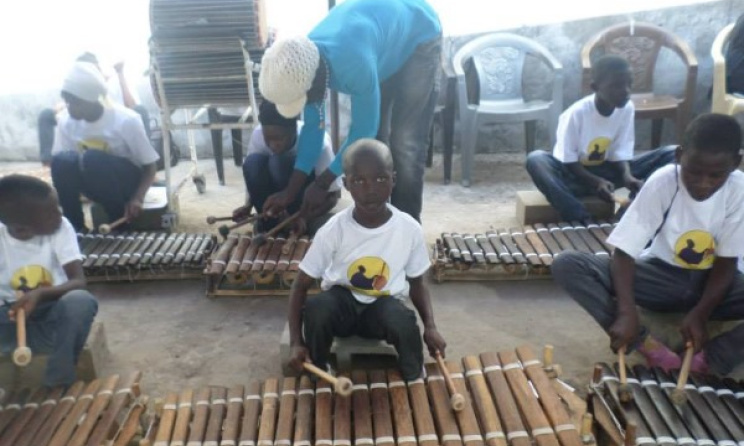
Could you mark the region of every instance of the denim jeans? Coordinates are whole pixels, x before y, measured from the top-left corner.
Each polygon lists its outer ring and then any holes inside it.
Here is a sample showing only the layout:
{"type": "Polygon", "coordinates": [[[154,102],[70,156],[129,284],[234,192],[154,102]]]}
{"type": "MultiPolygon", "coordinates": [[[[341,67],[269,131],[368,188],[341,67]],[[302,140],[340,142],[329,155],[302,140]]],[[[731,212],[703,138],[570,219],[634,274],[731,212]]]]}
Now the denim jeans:
{"type": "Polygon", "coordinates": [[[78,232],[84,230],[84,218],[80,196],[83,194],[103,207],[111,222],[124,216],[126,203],[130,200],[138,188],[142,175],[142,169],[126,159],[97,150],[86,150],[81,153],[74,151],[64,151],[53,156],[51,167],[52,181],[58,193],[60,203],[64,214],[78,232]]]}
{"type": "MultiPolygon", "coordinates": [[[[560,161],[547,152],[540,150],[536,150],[527,155],[526,168],[536,186],[565,221],[582,221],[592,217],[578,198],[594,195],[595,191],[582,182],[560,161]]],[[[629,161],[631,174],[636,178],[644,181],[659,168],[674,161],[675,146],[665,146],[640,155],[629,161]]],[[[618,168],[610,163],[605,163],[598,166],[585,166],[588,171],[613,183],[616,188],[623,187],[623,178],[618,168]]]]}
{"type": "Polygon", "coordinates": [[[423,343],[417,323],[416,314],[399,299],[391,297],[382,297],[369,304],[360,303],[346,287],[334,286],[332,288],[317,295],[308,297],[306,301],[303,314],[304,334],[305,343],[314,364],[323,369],[327,365],[334,337],[348,337],[354,335],[367,338],[384,340],[395,347],[398,354],[398,364],[403,378],[408,381],[417,379],[421,375],[423,363],[423,343]]]}
{"type": "Polygon", "coordinates": [[[391,201],[394,206],[419,221],[422,207],[423,180],[432,121],[439,89],[439,77],[441,50],[441,37],[419,45],[403,67],[381,85],[381,101],[380,124],[377,139],[387,144],[391,148],[396,174],[396,184],[392,193],[391,201]]]}
{"type": "MultiPolygon", "coordinates": [[[[590,254],[566,251],[556,258],[551,268],[555,281],[607,331],[616,319],[617,306],[611,272],[611,259],[590,254]]],[[[689,270],[673,266],[657,259],[635,261],[634,292],[636,305],[652,311],[670,313],[688,313],[699,301],[710,270],[689,270]]],[[[707,361],[712,370],[720,374],[727,374],[744,359],[744,324],[740,324],[733,329],[708,341],[704,346],[707,361]]],[[[712,314],[710,320],[744,320],[744,275],[737,273],[729,292],[712,314]]]]}
{"type": "MultiPolygon", "coordinates": [[[[49,354],[44,380],[44,386],[70,386],[76,379],[76,366],[79,355],[83,348],[98,310],[97,300],[86,290],[74,290],[65,294],[58,300],[39,304],[31,314],[27,316],[27,343],[33,354],[49,354]]],[[[2,306],[0,310],[0,347],[4,355],[10,355],[17,346],[16,323],[8,318],[8,306],[2,306]]]]}

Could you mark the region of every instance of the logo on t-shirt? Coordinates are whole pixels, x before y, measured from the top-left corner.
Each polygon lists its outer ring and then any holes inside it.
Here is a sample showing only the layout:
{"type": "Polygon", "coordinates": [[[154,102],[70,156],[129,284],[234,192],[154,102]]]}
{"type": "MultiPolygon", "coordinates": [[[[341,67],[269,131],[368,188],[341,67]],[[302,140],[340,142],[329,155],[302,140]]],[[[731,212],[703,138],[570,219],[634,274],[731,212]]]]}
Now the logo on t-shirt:
{"type": "Polygon", "coordinates": [[[680,236],[675,244],[675,262],[684,268],[691,269],[705,269],[710,268],[715,259],[715,241],[712,235],[705,231],[697,230],[693,230],[685,233],[680,236]]]}
{"type": "Polygon", "coordinates": [[[590,166],[594,166],[602,164],[605,161],[607,153],[611,143],[611,139],[604,137],[599,137],[591,140],[587,148],[587,153],[581,161],[583,165],[590,166]]]}
{"type": "Polygon", "coordinates": [[[49,287],[53,285],[53,278],[51,272],[42,266],[40,265],[27,265],[16,270],[11,277],[11,288],[25,293],[32,290],[43,287],[49,287]]]}
{"type": "Polygon", "coordinates": [[[388,266],[384,260],[378,257],[362,257],[351,264],[347,271],[347,277],[351,286],[352,290],[370,296],[390,296],[389,290],[383,290],[388,283],[390,271],[388,266]]]}
{"type": "Polygon", "coordinates": [[[110,147],[107,141],[96,139],[86,139],[88,140],[83,140],[78,143],[78,147],[80,152],[87,150],[99,150],[104,152],[108,152],[110,147]]]}

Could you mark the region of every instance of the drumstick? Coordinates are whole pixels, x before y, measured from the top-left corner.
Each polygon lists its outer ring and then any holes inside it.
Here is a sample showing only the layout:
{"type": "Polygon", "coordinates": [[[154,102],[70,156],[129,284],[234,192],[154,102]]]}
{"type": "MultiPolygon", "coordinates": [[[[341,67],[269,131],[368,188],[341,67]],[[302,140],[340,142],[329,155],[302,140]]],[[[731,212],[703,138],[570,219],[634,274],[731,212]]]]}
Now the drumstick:
{"type": "Polygon", "coordinates": [[[435,353],[435,358],[441,374],[444,378],[447,387],[451,395],[450,403],[452,408],[455,412],[459,412],[463,410],[465,405],[465,399],[462,394],[458,393],[448,369],[445,364],[442,357],[441,352],[437,350],[435,353]]]}
{"type": "Polygon", "coordinates": [[[350,379],[343,377],[335,377],[329,373],[321,369],[313,364],[308,362],[304,362],[303,366],[305,370],[313,374],[334,386],[334,390],[340,395],[345,397],[351,395],[353,384],[350,379]]]}
{"type": "Polygon", "coordinates": [[[685,403],[687,399],[685,389],[691,366],[692,359],[694,352],[694,347],[692,343],[688,341],[686,345],[686,349],[679,375],[676,388],[672,391],[671,398],[672,402],[677,405],[681,405],[685,403]]]}
{"type": "Polygon", "coordinates": [[[262,214],[256,214],[229,226],[225,225],[221,226],[218,230],[220,234],[223,238],[227,238],[230,232],[231,231],[238,228],[246,225],[254,221],[258,218],[262,216],[262,214]]]}
{"type": "MultiPolygon", "coordinates": [[[[15,320],[16,318],[17,332],[17,340],[18,346],[13,353],[13,361],[17,366],[24,367],[28,365],[32,358],[32,352],[28,346],[27,348],[26,325],[26,315],[24,307],[19,307],[16,311],[15,320]]],[[[19,290],[16,290],[16,298],[19,299],[23,297],[23,292],[19,290]]]]}
{"type": "Polygon", "coordinates": [[[128,221],[128,218],[125,216],[109,224],[103,224],[99,226],[99,233],[104,234],[109,234],[110,232],[128,221]]]}
{"type": "Polygon", "coordinates": [[[266,242],[267,238],[276,236],[275,235],[287,226],[292,223],[300,217],[301,213],[298,211],[290,216],[266,233],[256,235],[253,240],[253,243],[260,247],[262,245],[266,242]]]}
{"type": "Polygon", "coordinates": [[[206,219],[207,224],[211,225],[219,221],[232,221],[233,217],[232,216],[218,217],[212,216],[208,216],[206,219]]]}
{"type": "Polygon", "coordinates": [[[626,403],[632,401],[633,395],[630,387],[627,382],[627,374],[625,356],[626,358],[626,346],[623,346],[618,349],[618,367],[620,383],[618,389],[618,395],[621,402],[626,403]]]}

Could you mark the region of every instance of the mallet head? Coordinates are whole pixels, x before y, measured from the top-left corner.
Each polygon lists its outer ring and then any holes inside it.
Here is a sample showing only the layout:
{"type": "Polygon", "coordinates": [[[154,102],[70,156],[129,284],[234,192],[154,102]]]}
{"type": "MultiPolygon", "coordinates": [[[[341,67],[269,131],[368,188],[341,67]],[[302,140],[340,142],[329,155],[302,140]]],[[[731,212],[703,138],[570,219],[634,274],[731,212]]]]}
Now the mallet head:
{"type": "Polygon", "coordinates": [[[351,395],[353,387],[353,383],[349,378],[343,377],[338,377],[336,383],[334,387],[335,392],[344,397],[351,395]]]}
{"type": "Polygon", "coordinates": [[[215,216],[208,216],[206,219],[207,224],[212,225],[217,221],[215,216]]]}
{"type": "Polygon", "coordinates": [[[465,399],[463,395],[459,393],[455,393],[457,394],[452,395],[451,400],[450,400],[452,408],[455,412],[459,412],[463,410],[465,406],[465,399]]]}
{"type": "Polygon", "coordinates": [[[228,236],[230,231],[228,227],[229,226],[223,225],[219,227],[218,231],[222,237],[226,239],[228,236]]]}
{"type": "Polygon", "coordinates": [[[26,346],[22,347],[19,347],[14,350],[13,355],[13,361],[17,366],[24,367],[28,365],[31,361],[32,357],[32,352],[30,348],[26,346]]]}
{"type": "Polygon", "coordinates": [[[111,233],[112,230],[110,225],[108,224],[103,224],[99,226],[99,233],[103,234],[107,234],[111,233]]]}

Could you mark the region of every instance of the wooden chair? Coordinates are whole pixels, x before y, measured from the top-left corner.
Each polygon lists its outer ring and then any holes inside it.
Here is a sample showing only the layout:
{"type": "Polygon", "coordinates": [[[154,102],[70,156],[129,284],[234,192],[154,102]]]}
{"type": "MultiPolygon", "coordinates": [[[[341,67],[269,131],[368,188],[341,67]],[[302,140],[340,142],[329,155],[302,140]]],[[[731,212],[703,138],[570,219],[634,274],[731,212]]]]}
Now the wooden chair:
{"type": "Polygon", "coordinates": [[[663,119],[668,118],[675,122],[677,138],[679,142],[690,117],[695,92],[698,64],[697,60],[689,46],[675,35],[653,24],[632,22],[612,26],[601,31],[590,39],[584,46],[581,53],[582,71],[582,87],[585,94],[591,93],[591,61],[604,54],[615,54],[623,57],[630,63],[633,76],[633,85],[631,97],[636,109],[636,119],[652,119],[652,148],[660,147],[663,119]],[[681,97],[656,94],[653,90],[654,71],[661,48],[666,48],[674,52],[682,61],[687,69],[685,86],[681,97]]]}
{"type": "Polygon", "coordinates": [[[714,67],[712,94],[712,103],[711,112],[733,115],[744,112],[744,96],[736,94],[727,93],[727,77],[726,68],[725,49],[734,27],[734,22],[721,30],[715,39],[712,46],[711,51],[714,67]]]}

